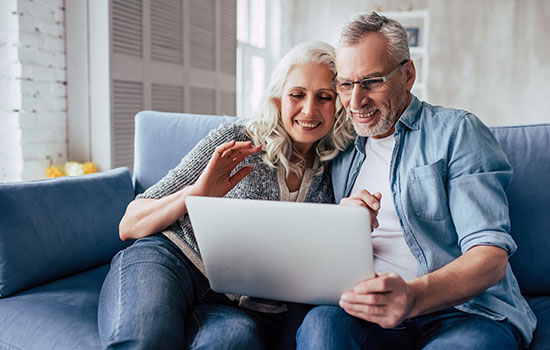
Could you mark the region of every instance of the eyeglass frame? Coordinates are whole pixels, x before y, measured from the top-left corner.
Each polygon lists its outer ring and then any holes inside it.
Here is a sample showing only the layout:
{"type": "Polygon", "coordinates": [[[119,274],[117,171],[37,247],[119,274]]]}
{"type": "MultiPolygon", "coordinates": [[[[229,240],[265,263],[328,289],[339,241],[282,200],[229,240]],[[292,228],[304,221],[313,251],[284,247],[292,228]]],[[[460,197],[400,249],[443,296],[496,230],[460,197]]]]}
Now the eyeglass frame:
{"type": "Polygon", "coordinates": [[[409,59],[404,59],[400,64],[389,73],[385,76],[378,77],[374,77],[361,79],[357,81],[344,81],[340,82],[336,81],[332,81],[331,84],[332,88],[339,93],[346,94],[350,94],[353,90],[353,85],[358,84],[363,89],[367,91],[376,91],[371,89],[368,85],[373,83],[373,79],[377,83],[384,83],[388,81],[395,72],[405,64],[411,60],[409,59]],[[351,88],[343,90],[339,89],[341,83],[351,84],[351,88]]]}

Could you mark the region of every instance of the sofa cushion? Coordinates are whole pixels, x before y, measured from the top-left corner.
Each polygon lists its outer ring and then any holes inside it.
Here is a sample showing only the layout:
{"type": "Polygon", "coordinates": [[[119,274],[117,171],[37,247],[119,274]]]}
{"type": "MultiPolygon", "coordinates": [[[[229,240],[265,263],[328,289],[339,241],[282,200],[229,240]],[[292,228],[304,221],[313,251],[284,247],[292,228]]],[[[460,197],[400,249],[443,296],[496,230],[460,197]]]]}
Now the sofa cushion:
{"type": "Polygon", "coordinates": [[[142,111],[137,114],[135,118],[134,178],[136,194],[141,193],[166,175],[168,171],[178,165],[183,157],[211,130],[217,127],[222,123],[236,121],[235,117],[173,113],[167,113],[148,111],[142,111]]]}
{"type": "Polygon", "coordinates": [[[529,349],[532,350],[546,350],[550,349],[550,296],[527,296],[526,299],[537,317],[537,327],[534,333],[534,337],[529,349]]]}
{"type": "Polygon", "coordinates": [[[100,343],[97,324],[97,306],[101,286],[109,268],[108,264],[87,271],[0,299],[0,349],[55,349],[64,350],[85,349],[90,350],[102,348],[100,343]]]}
{"type": "Polygon", "coordinates": [[[539,125],[529,125],[491,128],[512,165],[514,172],[512,183],[508,191],[511,223],[511,233],[518,246],[517,252],[511,257],[510,262],[523,294],[550,294],[550,265],[547,259],[547,254],[550,248],[550,124],[539,125]]]}
{"type": "Polygon", "coordinates": [[[0,265],[0,296],[5,296],[15,292],[108,262],[117,251],[127,245],[118,238],[118,225],[128,203],[134,198],[131,177],[128,169],[120,168],[114,170],[88,175],[35,181],[0,184],[0,265]]]}

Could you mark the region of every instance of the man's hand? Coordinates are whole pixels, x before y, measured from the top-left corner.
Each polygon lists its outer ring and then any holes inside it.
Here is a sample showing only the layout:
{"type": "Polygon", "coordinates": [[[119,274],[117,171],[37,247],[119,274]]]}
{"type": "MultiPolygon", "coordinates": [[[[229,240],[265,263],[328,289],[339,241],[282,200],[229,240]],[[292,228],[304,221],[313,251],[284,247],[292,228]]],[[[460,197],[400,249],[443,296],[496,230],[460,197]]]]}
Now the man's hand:
{"type": "Polygon", "coordinates": [[[261,151],[261,146],[253,146],[251,142],[242,142],[230,141],[217,147],[212,156],[209,162],[190,192],[190,194],[194,195],[218,197],[222,197],[254,169],[250,166],[244,166],[231,176],[232,171],[248,156],[261,151]]]}
{"type": "Polygon", "coordinates": [[[397,273],[388,273],[390,274],[377,275],[373,278],[365,280],[356,285],[353,291],[346,292],[342,294],[339,304],[347,313],[351,315],[379,325],[384,328],[392,328],[398,325],[405,319],[409,317],[415,301],[415,297],[413,289],[409,287],[405,281],[397,273]]]}
{"type": "Polygon", "coordinates": [[[365,208],[370,211],[371,222],[371,226],[373,229],[378,228],[379,224],[377,220],[377,215],[380,208],[380,203],[382,195],[379,191],[373,194],[366,190],[361,190],[350,195],[350,197],[344,198],[340,201],[340,205],[347,206],[360,206],[365,208]]]}
{"type": "Polygon", "coordinates": [[[345,311],[352,315],[380,325],[385,328],[395,327],[405,319],[432,312],[461,304],[473,298],[504,278],[507,269],[508,257],[508,252],[500,247],[480,245],[473,247],[457,258],[446,265],[427,274],[417,277],[406,282],[397,273],[391,273],[377,276],[363,281],[356,285],[353,291],[346,292],[341,296],[340,305],[345,311]]]}

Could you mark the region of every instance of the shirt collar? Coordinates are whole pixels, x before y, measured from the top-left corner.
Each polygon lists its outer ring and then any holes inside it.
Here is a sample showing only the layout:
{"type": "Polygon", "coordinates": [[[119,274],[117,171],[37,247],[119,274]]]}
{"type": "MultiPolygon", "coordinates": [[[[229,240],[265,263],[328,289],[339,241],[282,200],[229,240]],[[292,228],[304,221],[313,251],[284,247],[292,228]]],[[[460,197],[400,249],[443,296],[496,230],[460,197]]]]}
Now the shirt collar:
{"type": "Polygon", "coordinates": [[[422,103],[420,101],[416,96],[412,95],[411,101],[401,116],[396,125],[396,131],[400,126],[398,125],[402,124],[410,129],[415,130],[419,130],[419,123],[420,115],[422,107],[422,103]]]}

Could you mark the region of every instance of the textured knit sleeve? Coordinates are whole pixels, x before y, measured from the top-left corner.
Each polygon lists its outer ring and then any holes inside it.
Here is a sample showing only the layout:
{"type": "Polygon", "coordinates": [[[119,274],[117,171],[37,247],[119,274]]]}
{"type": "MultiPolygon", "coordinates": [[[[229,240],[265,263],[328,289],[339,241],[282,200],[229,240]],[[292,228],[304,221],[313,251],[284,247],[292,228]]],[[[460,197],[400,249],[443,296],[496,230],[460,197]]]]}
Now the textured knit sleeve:
{"type": "Polygon", "coordinates": [[[234,140],[241,141],[248,141],[243,126],[235,123],[226,123],[213,130],[194,147],[182,160],[178,166],[168,172],[166,176],[135,198],[143,198],[158,199],[176,192],[187,186],[194,184],[208,163],[216,147],[226,142],[234,140]]]}

